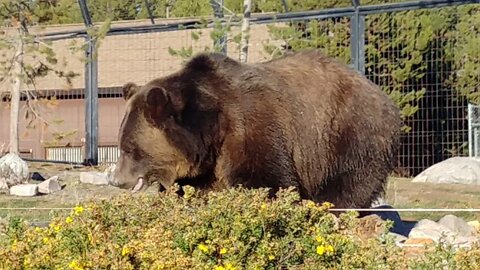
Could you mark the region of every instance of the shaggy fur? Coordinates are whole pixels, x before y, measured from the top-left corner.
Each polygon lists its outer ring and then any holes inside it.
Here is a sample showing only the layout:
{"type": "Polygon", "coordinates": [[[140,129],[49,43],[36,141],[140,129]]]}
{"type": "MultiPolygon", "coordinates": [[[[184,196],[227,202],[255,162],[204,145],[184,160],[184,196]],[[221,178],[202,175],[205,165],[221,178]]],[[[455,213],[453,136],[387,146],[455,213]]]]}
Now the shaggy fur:
{"type": "Polygon", "coordinates": [[[273,195],[280,187],[296,186],[302,197],[319,202],[326,201],[334,203],[336,207],[369,207],[371,202],[383,193],[387,175],[394,168],[398,148],[401,123],[398,109],[385,93],[360,74],[317,50],[287,55],[279,59],[257,64],[243,64],[217,53],[200,54],[191,59],[181,70],[169,76],[153,80],[141,87],[129,83],[124,86],[124,95],[127,100],[126,112],[119,133],[120,159],[115,173],[116,185],[123,188],[133,188],[139,176],[151,182],[158,181],[165,188],[176,182],[190,185],[207,190],[216,190],[240,184],[248,188],[271,187],[273,195]]]}

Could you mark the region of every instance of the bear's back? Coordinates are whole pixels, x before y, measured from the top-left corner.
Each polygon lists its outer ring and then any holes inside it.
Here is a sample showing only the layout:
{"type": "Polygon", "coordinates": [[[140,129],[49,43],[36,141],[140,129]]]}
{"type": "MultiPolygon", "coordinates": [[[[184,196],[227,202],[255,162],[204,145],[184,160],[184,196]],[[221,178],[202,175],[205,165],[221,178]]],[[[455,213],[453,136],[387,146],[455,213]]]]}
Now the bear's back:
{"type": "Polygon", "coordinates": [[[302,180],[306,190],[312,192],[312,197],[324,184],[318,180],[365,168],[364,176],[369,177],[369,170],[378,170],[374,174],[384,175],[392,169],[401,125],[399,111],[392,101],[375,85],[352,69],[332,58],[326,56],[317,51],[307,51],[264,63],[253,65],[260,70],[265,82],[269,86],[262,95],[268,96],[268,108],[279,111],[275,124],[285,129],[289,134],[284,135],[289,139],[296,170],[302,180]]]}

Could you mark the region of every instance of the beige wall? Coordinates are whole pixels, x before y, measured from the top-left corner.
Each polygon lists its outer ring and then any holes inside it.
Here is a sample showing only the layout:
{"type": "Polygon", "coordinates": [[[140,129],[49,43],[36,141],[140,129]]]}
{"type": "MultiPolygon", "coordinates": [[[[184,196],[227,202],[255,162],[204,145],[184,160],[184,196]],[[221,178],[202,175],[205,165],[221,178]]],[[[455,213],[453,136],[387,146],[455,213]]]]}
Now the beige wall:
{"type": "MultiPolygon", "coordinates": [[[[201,29],[202,34],[198,40],[192,39],[192,32],[199,32],[195,30],[185,30],[151,33],[107,36],[101,42],[98,53],[98,79],[99,87],[117,87],[131,81],[141,84],[145,83],[154,78],[167,75],[181,67],[182,60],[176,56],[172,56],[169,52],[169,47],[175,49],[192,46],[194,53],[203,51],[205,47],[212,47],[213,43],[210,37],[211,29],[201,29]]],[[[72,52],[70,48],[78,48],[86,41],[78,38],[55,41],[51,44],[59,61],[57,68],[66,71],[72,71],[80,75],[73,79],[72,89],[84,89],[84,53],[82,49],[72,52]]],[[[249,53],[248,62],[257,62],[271,59],[264,51],[263,44],[269,40],[269,35],[267,25],[258,25],[252,24],[250,28],[249,53]]],[[[37,89],[68,89],[66,82],[52,74],[46,77],[37,79],[36,84],[37,89]]],[[[231,39],[240,32],[239,27],[233,27],[229,36],[228,55],[238,60],[239,56],[237,45],[231,39]]],[[[76,24],[69,26],[54,26],[38,32],[46,32],[84,29],[76,24]]],[[[116,23],[112,26],[139,25],[147,23],[142,21],[116,23]]],[[[9,91],[11,86],[9,81],[0,84],[0,91],[9,91]]],[[[34,63],[31,57],[26,56],[26,62],[34,63]]],[[[25,85],[23,89],[33,89],[33,85],[25,85]]],[[[0,58],[5,54],[1,51],[0,58]]],[[[10,51],[4,55],[11,55],[10,51]]]]}
{"type": "MultiPolygon", "coordinates": [[[[57,104],[49,107],[45,106],[42,111],[42,115],[49,124],[48,128],[40,121],[35,121],[35,127],[31,128],[26,128],[27,122],[23,118],[20,122],[20,150],[24,152],[31,150],[34,158],[45,158],[45,153],[44,146],[51,144],[54,133],[59,132],[65,133],[77,131],[63,140],[56,141],[59,146],[64,146],[68,145],[77,146],[81,146],[85,136],[84,131],[85,122],[84,103],[84,99],[59,100],[57,104]]],[[[124,112],[124,100],[121,98],[100,98],[99,103],[99,146],[116,145],[118,131],[124,112]]],[[[7,145],[9,140],[9,107],[4,103],[0,103],[2,107],[0,107],[0,146],[3,144],[7,145]]],[[[22,116],[26,110],[22,110],[22,116]]]]}

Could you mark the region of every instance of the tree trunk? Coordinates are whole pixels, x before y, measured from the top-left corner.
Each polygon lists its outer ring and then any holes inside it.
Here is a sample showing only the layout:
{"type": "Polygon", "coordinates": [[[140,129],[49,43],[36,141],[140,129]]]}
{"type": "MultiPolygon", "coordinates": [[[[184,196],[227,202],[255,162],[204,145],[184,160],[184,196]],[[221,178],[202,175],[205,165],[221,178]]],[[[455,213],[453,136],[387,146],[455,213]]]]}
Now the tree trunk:
{"type": "Polygon", "coordinates": [[[241,31],[240,52],[240,61],[245,63],[247,62],[248,50],[248,45],[249,25],[251,10],[251,0],[244,0],[244,14],[242,22],[241,31]]]}
{"type": "Polygon", "coordinates": [[[10,119],[10,139],[9,152],[18,155],[19,151],[19,130],[18,126],[19,122],[20,98],[22,83],[23,57],[23,31],[20,25],[19,31],[18,42],[16,50],[14,57],[13,66],[13,84],[11,90],[11,96],[10,119]]]}
{"type": "MultiPolygon", "coordinates": [[[[213,10],[214,16],[217,19],[221,20],[224,18],[224,14],[223,10],[224,6],[224,0],[210,0],[210,4],[213,10]]],[[[218,52],[220,52],[226,55],[227,53],[227,33],[226,33],[221,37],[217,38],[214,42],[214,50],[218,52]]]]}

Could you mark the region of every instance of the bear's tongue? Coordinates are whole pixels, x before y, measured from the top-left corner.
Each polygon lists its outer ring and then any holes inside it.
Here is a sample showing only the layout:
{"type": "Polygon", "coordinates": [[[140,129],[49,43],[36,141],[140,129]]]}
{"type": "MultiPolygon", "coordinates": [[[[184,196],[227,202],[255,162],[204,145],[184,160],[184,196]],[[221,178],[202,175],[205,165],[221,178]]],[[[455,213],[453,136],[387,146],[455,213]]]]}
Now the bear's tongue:
{"type": "Polygon", "coordinates": [[[140,191],[143,187],[145,183],[145,181],[143,177],[140,177],[138,180],[137,184],[133,187],[132,192],[133,193],[140,191]]]}

